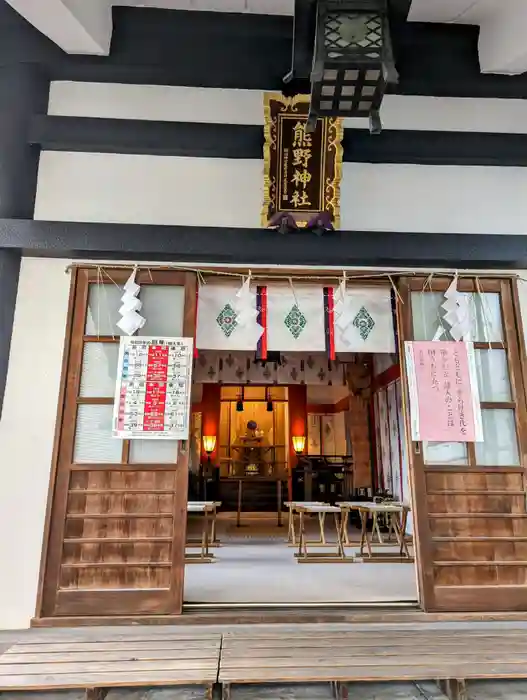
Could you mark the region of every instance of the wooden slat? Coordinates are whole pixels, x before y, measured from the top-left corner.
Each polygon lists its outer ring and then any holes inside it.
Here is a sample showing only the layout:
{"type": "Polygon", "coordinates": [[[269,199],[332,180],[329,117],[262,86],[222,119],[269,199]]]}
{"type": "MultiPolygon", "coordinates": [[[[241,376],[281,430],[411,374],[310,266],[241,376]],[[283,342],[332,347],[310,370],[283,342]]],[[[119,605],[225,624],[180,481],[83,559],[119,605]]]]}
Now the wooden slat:
{"type": "Polygon", "coordinates": [[[66,690],[90,687],[104,688],[111,687],[166,686],[215,683],[217,677],[217,665],[209,670],[186,670],[182,669],[173,672],[152,670],[100,672],[93,672],[85,670],[81,673],[63,674],[59,676],[37,675],[30,676],[16,675],[0,677],[0,691],[11,690],[43,690],[53,688],[66,690]]]}
{"type": "Polygon", "coordinates": [[[440,661],[428,666],[401,666],[373,665],[366,668],[362,666],[354,669],[348,667],[338,668],[317,668],[305,669],[289,668],[263,671],[259,669],[243,669],[242,673],[220,670],[219,681],[233,683],[297,682],[342,681],[342,682],[388,680],[394,681],[411,680],[411,681],[447,678],[451,677],[471,679],[505,679],[522,678],[525,674],[521,664],[502,664],[498,667],[488,664],[479,664],[448,666],[448,672],[440,661]]]}
{"type": "Polygon", "coordinates": [[[114,650],[108,651],[103,650],[50,653],[23,653],[19,654],[14,653],[0,657],[0,676],[4,671],[5,666],[16,664],[33,664],[37,666],[41,664],[67,664],[75,662],[122,661],[143,661],[164,659],[169,660],[198,660],[210,658],[210,650],[196,649],[181,649],[168,646],[163,649],[150,649],[138,650],[134,648],[121,651],[114,650]]]}
{"type": "MultiPolygon", "coordinates": [[[[339,642],[344,639],[364,641],[368,639],[378,639],[378,634],[382,634],[384,639],[389,639],[391,643],[403,638],[407,640],[417,638],[437,640],[443,638],[451,641],[454,636],[452,631],[443,627],[438,627],[434,629],[415,627],[409,629],[401,628],[387,628],[383,626],[373,631],[362,629],[355,632],[339,629],[339,625],[333,625],[331,629],[327,629],[331,625],[320,625],[324,628],[320,632],[287,630],[280,634],[265,628],[259,629],[255,627],[252,633],[244,630],[238,631],[228,631],[223,634],[223,648],[228,648],[235,642],[252,643],[258,640],[273,640],[274,643],[287,645],[296,643],[300,640],[308,640],[314,643],[319,643],[324,640],[335,643],[335,638],[338,637],[339,642]]],[[[498,640],[505,639],[515,636],[522,638],[527,638],[527,629],[521,628],[513,628],[502,631],[491,628],[478,628],[472,629],[457,629],[455,633],[456,639],[463,637],[473,640],[480,637],[498,640]]]]}
{"type": "MultiPolygon", "coordinates": [[[[244,662],[228,664],[221,662],[220,675],[231,672],[237,672],[242,678],[246,670],[250,671],[263,670],[280,674],[282,670],[291,668],[302,669],[309,673],[314,669],[349,669],[353,676],[362,671],[367,673],[369,669],[379,665],[378,657],[373,655],[366,657],[333,657],[329,655],[310,658],[269,658],[263,663],[259,660],[245,658],[244,662]]],[[[425,666],[429,668],[434,668],[450,675],[452,666],[461,667],[459,658],[435,655],[432,653],[419,657],[414,654],[397,657],[382,657],[382,665],[392,668],[393,680],[396,680],[398,669],[425,666]]],[[[489,657],[478,658],[477,655],[470,655],[462,662],[466,670],[460,677],[464,677],[470,670],[470,666],[477,664],[481,665],[487,663],[491,666],[496,667],[503,664],[516,667],[518,677],[525,677],[525,656],[508,657],[504,654],[497,659],[489,657]]]]}
{"type": "MultiPolygon", "coordinates": [[[[359,648],[330,649],[302,648],[294,655],[295,663],[306,664],[313,663],[322,664],[326,663],[340,665],[340,662],[351,663],[351,658],[355,661],[362,659],[365,663],[373,657],[393,661],[393,656],[398,662],[408,657],[417,657],[462,654],[464,660],[470,658],[474,661],[495,660],[493,653],[483,654],[479,650],[472,651],[460,645],[455,645],[450,649],[446,647],[435,647],[431,644],[426,647],[416,645],[407,648],[395,647],[388,649],[374,646],[359,648]]],[[[253,663],[261,665],[269,664],[275,666],[291,665],[293,655],[289,655],[284,650],[284,656],[278,657],[276,650],[269,649],[265,650],[260,649],[258,654],[245,657],[244,665],[249,665],[253,663]]],[[[501,661],[508,661],[518,657],[519,662],[525,662],[527,649],[519,650],[517,646],[510,645],[500,649],[501,661]]],[[[244,654],[223,652],[221,656],[222,667],[237,667],[242,665],[240,658],[244,654]]]]}
{"type": "MultiPolygon", "coordinates": [[[[335,649],[335,639],[322,641],[289,641],[280,643],[276,640],[246,642],[232,645],[224,642],[222,653],[222,657],[226,658],[230,653],[248,653],[247,644],[256,654],[266,650],[287,649],[292,646],[307,652],[311,649],[335,649]]],[[[465,646],[469,644],[478,644],[476,640],[464,637],[457,633],[450,637],[437,638],[393,639],[389,641],[390,649],[403,650],[410,647],[425,648],[429,645],[437,649],[465,646]]],[[[353,652],[363,649],[379,648],[379,638],[372,637],[365,640],[343,640],[339,638],[338,648],[349,650],[353,652]]],[[[496,637],[483,638],[482,643],[504,646],[513,645],[517,648],[523,646],[527,652],[527,643],[526,634],[519,638],[503,639],[496,637]]]]}
{"type": "Polygon", "coordinates": [[[105,513],[97,512],[90,512],[86,511],[81,513],[67,513],[66,517],[68,520],[73,519],[92,520],[90,519],[118,519],[123,520],[149,518],[172,518],[173,514],[169,512],[120,512],[122,513],[110,512],[105,513]]]}
{"type": "Polygon", "coordinates": [[[76,545],[87,544],[124,544],[147,543],[168,542],[172,542],[172,537],[166,536],[154,536],[150,537],[90,537],[68,538],[64,538],[64,544],[72,544],[76,545]]]}
{"type": "Polygon", "coordinates": [[[190,641],[177,645],[172,641],[146,642],[134,642],[125,644],[119,643],[94,643],[89,645],[83,644],[66,644],[62,645],[52,644],[43,646],[15,645],[0,657],[0,663],[13,663],[13,656],[22,659],[28,657],[34,657],[42,661],[52,657],[65,658],[71,654],[82,654],[88,656],[100,654],[125,653],[140,657],[144,654],[156,652],[164,653],[169,652],[176,654],[205,654],[220,648],[220,643],[202,644],[190,641]]]}
{"type": "Polygon", "coordinates": [[[137,631],[129,630],[121,633],[113,632],[108,633],[86,628],[85,632],[66,634],[58,632],[42,635],[35,634],[16,644],[17,648],[27,647],[32,648],[39,646],[45,647],[51,644],[58,646],[68,646],[72,644],[84,644],[88,645],[95,644],[118,643],[127,644],[133,642],[144,643],[165,641],[170,642],[183,642],[187,644],[191,642],[202,643],[208,642],[217,644],[221,644],[221,634],[194,628],[189,629],[181,628],[170,632],[164,631],[162,626],[152,631],[148,628],[148,633],[141,633],[141,630],[137,631]],[[96,631],[96,634],[89,634],[96,631]]]}
{"type": "Polygon", "coordinates": [[[61,568],[72,569],[101,568],[112,568],[116,567],[120,568],[133,567],[141,567],[148,568],[152,567],[157,568],[170,568],[172,563],[165,561],[122,561],[118,561],[74,562],[65,562],[61,564],[61,568]]]}
{"type": "Polygon", "coordinates": [[[112,662],[99,661],[87,663],[73,663],[59,661],[54,663],[40,664],[36,663],[4,665],[0,667],[0,684],[11,675],[48,675],[59,676],[65,674],[82,674],[86,672],[92,673],[138,671],[165,671],[169,677],[173,672],[184,670],[210,670],[217,667],[217,659],[211,658],[207,659],[161,659],[112,662]]]}

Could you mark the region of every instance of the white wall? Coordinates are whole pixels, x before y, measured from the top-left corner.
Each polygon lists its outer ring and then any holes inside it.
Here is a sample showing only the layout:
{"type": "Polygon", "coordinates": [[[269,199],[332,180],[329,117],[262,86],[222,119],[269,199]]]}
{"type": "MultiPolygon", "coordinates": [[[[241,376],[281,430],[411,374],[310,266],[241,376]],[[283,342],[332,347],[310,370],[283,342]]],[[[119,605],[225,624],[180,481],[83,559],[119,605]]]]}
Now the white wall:
{"type": "MultiPolygon", "coordinates": [[[[263,159],[190,158],[48,151],[41,154],[35,212],[36,219],[46,220],[259,228],[263,199],[263,159]]],[[[482,167],[344,163],[341,190],[341,226],[342,230],[526,234],[527,230],[527,168],[515,167],[482,167]]],[[[61,82],[53,82],[51,87],[48,112],[53,115],[263,125],[263,91],[225,90],[205,88],[61,82]]],[[[385,129],[510,133],[527,133],[527,100],[441,98],[388,95],[382,113],[385,129]]],[[[345,120],[345,128],[365,128],[364,120],[345,120]]]]}
{"type": "MultiPolygon", "coordinates": [[[[55,81],[51,83],[48,113],[52,115],[189,122],[264,125],[263,105],[264,91],[176,86],[115,84],[55,81]]],[[[383,101],[381,115],[385,129],[511,133],[527,133],[527,100],[487,99],[387,95],[383,101]]],[[[345,128],[368,129],[368,119],[345,119],[345,128]]]]}
{"type": "MultiPolygon", "coordinates": [[[[252,160],[60,152],[47,151],[41,154],[35,212],[35,219],[47,220],[146,224],[259,228],[263,199],[263,161],[252,160]]],[[[345,230],[527,234],[527,168],[436,166],[344,163],[341,190],[341,228],[345,230]]]]}
{"type": "Polygon", "coordinates": [[[26,628],[34,615],[55,424],[70,284],[70,275],[64,271],[68,261],[23,258],[20,276],[3,412],[0,424],[0,622],[0,629],[26,628]]]}

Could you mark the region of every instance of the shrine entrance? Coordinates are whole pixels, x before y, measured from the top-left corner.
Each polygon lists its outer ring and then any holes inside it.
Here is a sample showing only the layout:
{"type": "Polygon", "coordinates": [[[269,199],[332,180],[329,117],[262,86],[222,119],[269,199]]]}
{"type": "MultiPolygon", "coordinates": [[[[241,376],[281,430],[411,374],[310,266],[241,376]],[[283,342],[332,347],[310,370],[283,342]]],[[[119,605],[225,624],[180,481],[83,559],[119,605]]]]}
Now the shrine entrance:
{"type": "Polygon", "coordinates": [[[333,361],[322,353],[283,353],[264,363],[246,352],[202,351],[194,371],[193,438],[190,462],[185,604],[326,605],[383,603],[416,605],[418,598],[413,549],[406,450],[399,447],[405,442],[399,368],[395,354],[337,354],[333,361]]]}
{"type": "Polygon", "coordinates": [[[177,615],[185,605],[420,605],[428,611],[458,611],[527,609],[522,553],[527,532],[524,485],[527,415],[514,281],[501,279],[403,278],[347,283],[352,312],[343,332],[331,312],[331,288],[311,285],[257,287],[254,315],[238,305],[240,284],[207,284],[205,296],[193,273],[142,269],[136,275],[147,323],[136,339],[144,344],[195,336],[198,352],[193,363],[192,382],[189,441],[113,436],[116,376],[123,382],[119,361],[120,336],[115,328],[129,269],[78,267],[73,270],[72,301],[64,365],[64,391],[61,397],[37,617],[177,615]],[[481,414],[481,440],[436,441],[414,433],[408,443],[411,390],[402,341],[433,343],[444,337],[438,348],[448,357],[462,352],[473,357],[472,410],[481,414]],[[456,303],[467,309],[463,331],[472,341],[451,343],[459,330],[450,310],[453,282],[457,285],[456,303]],[[495,597],[499,585],[507,588],[507,596],[495,597]]]}

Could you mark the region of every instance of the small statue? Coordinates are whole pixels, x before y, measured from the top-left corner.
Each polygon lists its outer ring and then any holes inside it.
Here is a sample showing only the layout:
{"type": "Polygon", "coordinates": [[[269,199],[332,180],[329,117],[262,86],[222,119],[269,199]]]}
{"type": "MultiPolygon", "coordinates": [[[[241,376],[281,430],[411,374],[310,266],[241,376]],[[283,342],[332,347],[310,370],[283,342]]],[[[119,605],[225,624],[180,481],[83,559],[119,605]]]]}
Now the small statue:
{"type": "Polygon", "coordinates": [[[265,463],[263,454],[268,448],[267,441],[263,435],[263,431],[259,430],[256,421],[250,420],[247,424],[247,432],[243,435],[239,436],[236,442],[233,446],[240,454],[240,459],[246,475],[256,475],[260,474],[265,463]]]}

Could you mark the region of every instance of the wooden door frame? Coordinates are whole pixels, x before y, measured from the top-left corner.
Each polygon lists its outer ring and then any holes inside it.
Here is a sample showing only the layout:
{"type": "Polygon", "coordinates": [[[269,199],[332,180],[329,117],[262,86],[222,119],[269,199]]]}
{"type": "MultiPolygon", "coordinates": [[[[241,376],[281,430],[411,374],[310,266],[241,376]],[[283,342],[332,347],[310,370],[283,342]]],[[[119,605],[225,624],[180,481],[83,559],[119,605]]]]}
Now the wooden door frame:
{"type": "MultiPolygon", "coordinates": [[[[59,586],[69,481],[73,462],[73,450],[84,341],[84,332],[90,284],[101,282],[123,284],[130,275],[133,267],[81,265],[70,268],[72,274],[55,435],[45,520],[35,615],[36,619],[67,615],[83,615],[88,607],[97,610],[101,598],[114,599],[116,614],[130,614],[130,596],[135,597],[137,613],[157,613],[152,592],[146,589],[126,592],[127,603],[121,604],[122,590],[61,590],[59,586]],[[59,597],[66,600],[59,606],[59,597]],[[67,601],[75,595],[76,600],[67,601]]],[[[188,494],[188,470],[189,450],[188,443],[179,451],[177,463],[171,467],[176,471],[173,512],[172,569],[173,574],[167,596],[167,613],[180,614],[183,606],[184,562],[186,531],[186,514],[188,494]]],[[[158,270],[145,267],[137,271],[137,281],[142,284],[160,285],[164,282],[176,286],[183,286],[185,290],[184,304],[183,335],[194,338],[196,321],[196,277],[193,273],[171,269],[158,270]]],[[[126,465],[129,470],[142,470],[144,465],[126,465]]],[[[93,470],[104,469],[106,465],[84,465],[93,470]]],[[[156,469],[156,465],[148,465],[148,469],[156,469]]],[[[106,337],[102,336],[97,341],[104,342],[106,337]]],[[[111,468],[118,468],[119,464],[112,464],[111,468]]]]}
{"type": "Polygon", "coordinates": [[[415,451],[417,443],[413,442],[411,437],[410,406],[408,379],[405,351],[405,341],[413,338],[411,307],[411,278],[403,277],[398,280],[398,291],[400,295],[397,300],[397,311],[398,345],[401,380],[401,390],[405,431],[405,437],[407,445],[411,502],[411,507],[413,515],[413,541],[415,554],[418,585],[418,601],[421,608],[425,611],[433,607],[435,598],[434,591],[433,566],[433,560],[431,548],[431,534],[426,506],[426,476],[424,470],[416,468],[415,451]]]}

